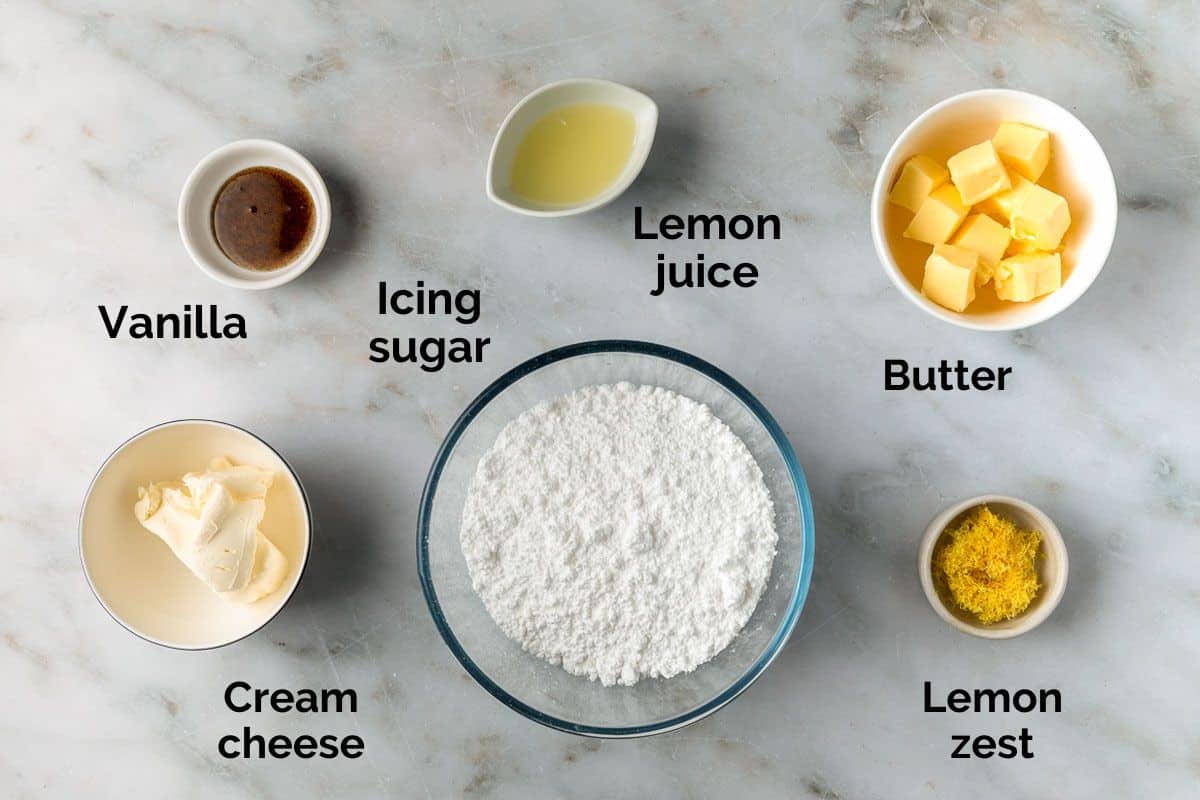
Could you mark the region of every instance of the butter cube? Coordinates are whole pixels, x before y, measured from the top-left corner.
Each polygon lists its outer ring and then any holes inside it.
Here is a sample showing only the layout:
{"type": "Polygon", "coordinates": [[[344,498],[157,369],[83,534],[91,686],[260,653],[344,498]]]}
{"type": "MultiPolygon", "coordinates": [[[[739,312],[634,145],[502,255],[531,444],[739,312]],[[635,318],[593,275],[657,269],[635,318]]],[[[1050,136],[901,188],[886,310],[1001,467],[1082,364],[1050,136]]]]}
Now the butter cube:
{"type": "Polygon", "coordinates": [[[1041,252],[1037,246],[1032,242],[1016,239],[1012,239],[1008,247],[1005,252],[1006,257],[1015,255],[1032,253],[1037,252],[1041,252]]]}
{"type": "Polygon", "coordinates": [[[1014,209],[1010,221],[1011,230],[1014,238],[1033,242],[1039,249],[1048,251],[1057,249],[1071,221],[1068,205],[1064,198],[1040,186],[1035,184],[1025,195],[1014,209]]]}
{"type": "Polygon", "coordinates": [[[932,192],[921,205],[903,234],[904,237],[934,245],[945,243],[966,217],[969,211],[969,207],[961,203],[958,191],[953,185],[945,184],[932,192]]]}
{"type": "Polygon", "coordinates": [[[933,190],[946,183],[950,179],[948,170],[926,155],[918,155],[911,158],[904,164],[900,176],[893,187],[889,196],[890,201],[915,213],[933,190]]]}
{"type": "Polygon", "coordinates": [[[976,297],[976,274],[979,262],[978,253],[953,245],[937,244],[926,262],[921,292],[929,299],[942,306],[958,312],[963,312],[976,297]]]}
{"type": "Polygon", "coordinates": [[[1011,188],[993,195],[979,205],[977,210],[982,211],[1005,221],[1009,222],[1015,209],[1036,185],[1019,174],[1015,173],[1009,173],[1011,188]]]}
{"type": "Polygon", "coordinates": [[[997,193],[1011,189],[1011,181],[991,141],[986,141],[961,151],[949,159],[947,164],[952,181],[958,190],[963,204],[970,205],[980,202],[997,193]]]}
{"type": "Polygon", "coordinates": [[[976,277],[977,285],[982,286],[989,282],[992,278],[995,267],[1004,256],[1011,239],[1010,230],[984,213],[976,213],[967,217],[951,240],[951,244],[977,253],[979,257],[979,266],[976,277]]]}
{"type": "Polygon", "coordinates": [[[995,276],[997,296],[1003,300],[1019,302],[1025,302],[1057,290],[1061,287],[1061,256],[1057,253],[1037,252],[1013,256],[1002,260],[996,270],[995,276]]]}
{"type": "Polygon", "coordinates": [[[1050,142],[1050,134],[1046,131],[1023,123],[1005,122],[999,127],[991,142],[1005,166],[1029,180],[1035,182],[1041,177],[1049,162],[1051,153],[1050,142]]]}

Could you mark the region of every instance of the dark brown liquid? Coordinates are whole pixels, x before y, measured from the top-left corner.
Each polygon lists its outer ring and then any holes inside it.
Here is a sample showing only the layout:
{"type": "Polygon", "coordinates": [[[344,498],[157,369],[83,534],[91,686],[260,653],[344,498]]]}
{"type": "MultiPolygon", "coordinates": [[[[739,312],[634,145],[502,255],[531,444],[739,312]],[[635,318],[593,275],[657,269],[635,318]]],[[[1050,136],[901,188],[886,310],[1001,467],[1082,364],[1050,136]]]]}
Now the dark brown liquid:
{"type": "Polygon", "coordinates": [[[291,174],[273,167],[254,167],[237,173],[227,180],[218,193],[212,209],[212,226],[217,243],[226,256],[240,266],[253,270],[266,271],[278,269],[291,263],[304,251],[311,237],[314,218],[312,198],[303,184],[291,174]]]}

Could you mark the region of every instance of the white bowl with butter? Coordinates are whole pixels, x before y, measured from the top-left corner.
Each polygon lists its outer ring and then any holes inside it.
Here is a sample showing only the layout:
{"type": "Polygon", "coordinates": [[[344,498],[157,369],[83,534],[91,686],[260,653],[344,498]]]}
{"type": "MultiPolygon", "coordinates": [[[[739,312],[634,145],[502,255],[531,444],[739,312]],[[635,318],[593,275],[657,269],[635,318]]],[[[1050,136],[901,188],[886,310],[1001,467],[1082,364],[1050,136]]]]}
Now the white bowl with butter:
{"type": "Polygon", "coordinates": [[[568,79],[543,86],[522,99],[503,120],[488,158],[486,194],[496,205],[521,214],[537,217],[558,217],[582,213],[604,206],[626,190],[639,175],[649,155],[657,127],[658,109],[653,100],[637,90],[609,81],[594,79],[568,79]],[[545,196],[521,190],[523,163],[530,147],[540,149],[546,157],[545,169],[578,173],[559,176],[565,184],[552,188],[545,196]],[[555,137],[543,127],[551,123],[566,132],[572,124],[599,128],[571,142],[570,137],[555,137]],[[605,110],[623,119],[606,119],[605,110]],[[562,113],[562,118],[551,120],[551,115],[562,113]]]}
{"type": "Polygon", "coordinates": [[[1116,233],[1117,195],[1112,170],[1099,143],[1079,119],[1058,104],[1030,93],[1001,89],[985,89],[952,96],[924,112],[901,133],[880,166],[871,199],[871,232],[880,262],[892,282],[909,301],[934,317],[969,329],[1001,331],[1025,328],[1047,320],[1069,307],[1087,290],[1103,268],[1116,233]],[[929,155],[944,163],[951,156],[977,143],[988,140],[1003,122],[1017,122],[1050,131],[1052,154],[1047,173],[1049,184],[1069,198],[1072,222],[1063,244],[1064,277],[1061,288],[1034,301],[996,304],[981,311],[957,312],[937,304],[924,295],[905,267],[911,272],[913,243],[902,238],[901,231],[905,220],[889,202],[889,192],[906,161],[916,155],[929,155]]]}
{"type": "MultiPolygon", "coordinates": [[[[85,574],[96,597],[111,616],[129,631],[155,644],[186,650],[208,649],[236,642],[265,626],[286,604],[300,582],[310,551],[312,524],[308,500],[297,475],[284,459],[263,440],[236,426],[210,420],[179,420],[148,428],[122,444],[102,465],[87,492],[80,518],[80,550],[85,574]],[[193,545],[185,528],[175,527],[179,540],[169,546],[171,526],[160,522],[155,533],[145,527],[137,514],[146,514],[145,488],[164,480],[173,482],[190,473],[207,485],[217,474],[206,471],[222,459],[262,469],[271,479],[258,513],[249,522],[271,545],[259,551],[271,554],[272,563],[264,566],[270,580],[265,593],[257,586],[258,572],[246,591],[217,593],[230,586],[220,583],[221,555],[230,553],[226,540],[215,539],[219,552],[201,553],[185,565],[178,553],[193,545]]],[[[213,507],[197,511],[200,518],[211,516],[213,507]]],[[[246,513],[235,508],[230,518],[246,513]]]]}

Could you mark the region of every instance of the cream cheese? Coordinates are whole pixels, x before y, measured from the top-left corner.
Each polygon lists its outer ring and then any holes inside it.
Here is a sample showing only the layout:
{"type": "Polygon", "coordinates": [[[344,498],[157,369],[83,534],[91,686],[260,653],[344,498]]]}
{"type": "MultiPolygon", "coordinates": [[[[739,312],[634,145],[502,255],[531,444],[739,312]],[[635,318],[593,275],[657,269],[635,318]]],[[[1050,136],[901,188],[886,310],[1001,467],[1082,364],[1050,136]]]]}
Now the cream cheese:
{"type": "Polygon", "coordinates": [[[231,602],[252,603],[277,590],[286,576],[288,563],[281,551],[260,532],[259,527],[266,510],[266,496],[275,478],[272,471],[251,465],[234,465],[226,458],[215,458],[205,472],[185,474],[180,481],[156,482],[138,489],[139,499],[134,507],[135,516],[143,526],[163,540],[180,560],[213,591],[231,602]]]}

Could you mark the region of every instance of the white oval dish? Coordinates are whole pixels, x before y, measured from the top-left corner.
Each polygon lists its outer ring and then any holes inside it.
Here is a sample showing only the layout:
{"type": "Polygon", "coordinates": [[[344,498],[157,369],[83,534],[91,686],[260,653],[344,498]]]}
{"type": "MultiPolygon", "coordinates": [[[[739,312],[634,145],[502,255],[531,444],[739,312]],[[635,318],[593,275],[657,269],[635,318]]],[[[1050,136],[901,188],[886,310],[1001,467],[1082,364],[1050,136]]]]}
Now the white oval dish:
{"type": "Polygon", "coordinates": [[[490,200],[511,211],[535,217],[558,217],[582,213],[598,208],[612,201],[631,185],[642,169],[651,149],[657,125],[658,113],[657,105],[645,94],[617,83],[595,79],[569,79],[546,85],[529,94],[515,106],[502,123],[493,144],[487,167],[486,191],[490,200]],[[513,192],[510,185],[512,164],[517,148],[534,123],[557,108],[578,103],[596,103],[624,109],[633,115],[635,125],[634,144],[629,160],[622,172],[609,188],[583,203],[561,207],[535,204],[513,192]]]}
{"type": "Polygon", "coordinates": [[[276,287],[296,279],[316,261],[326,243],[331,225],[331,203],[326,185],[314,166],[301,154],[282,144],[268,140],[248,139],[226,144],[204,157],[188,176],[181,193],[178,211],[178,223],[184,246],[197,266],[215,280],[235,288],[258,290],[276,287]],[[308,245],[302,254],[290,264],[275,270],[257,271],[241,267],[227,257],[217,243],[212,224],[212,210],[217,194],[226,181],[238,172],[253,167],[274,167],[292,175],[303,183],[313,200],[314,228],[308,245]]]}
{"type": "Polygon", "coordinates": [[[89,486],[79,519],[80,550],[84,571],[94,594],[108,613],[127,630],[152,643],[183,650],[209,649],[238,641],[265,626],[289,602],[304,572],[310,550],[312,523],[308,500],[297,475],[287,462],[264,441],[237,426],[209,420],[180,420],[156,425],[130,438],[108,457],[89,486]],[[267,496],[266,513],[259,529],[288,557],[288,574],[280,588],[254,604],[241,605],[219,598],[179,560],[165,543],[138,522],[133,513],[138,488],[154,481],[175,480],[187,472],[203,470],[213,457],[228,456],[236,463],[249,463],[275,470],[276,478],[267,496]]]}
{"type": "Polygon", "coordinates": [[[1051,519],[1038,508],[1021,499],[1002,495],[983,495],[959,502],[940,513],[929,525],[920,543],[918,557],[918,571],[922,587],[929,602],[939,617],[956,629],[982,638],[997,639],[1011,638],[1029,631],[1041,624],[1058,605],[1065,591],[1069,567],[1066,547],[1060,531],[1051,519]],[[1043,538],[1040,558],[1036,565],[1042,588],[1026,610],[1013,619],[985,625],[968,612],[958,607],[940,592],[934,582],[932,571],[933,554],[939,541],[967,512],[986,504],[996,513],[1014,521],[1020,528],[1038,530],[1043,538]]]}
{"type": "MultiPolygon", "coordinates": [[[[963,93],[944,100],[921,114],[900,134],[880,166],[871,197],[871,227],[875,248],[882,267],[896,287],[910,301],[930,315],[964,328],[996,331],[1021,329],[1045,321],[1069,307],[1087,290],[1104,266],[1114,238],[1117,220],[1117,193],[1112,170],[1097,139],[1073,114],[1048,99],[1025,92],[1000,89],[987,89],[963,93]],[[923,152],[943,158],[953,153],[943,151],[945,141],[954,141],[951,131],[993,131],[1004,121],[1024,122],[1051,132],[1052,156],[1049,171],[1072,186],[1068,196],[1073,222],[1065,241],[1072,269],[1060,289],[1031,303],[1006,303],[1001,310],[985,313],[960,314],[931,302],[903,274],[889,244],[885,217],[890,189],[906,159],[923,152]]],[[[989,137],[991,132],[956,142],[951,152],[989,137]]]]}

